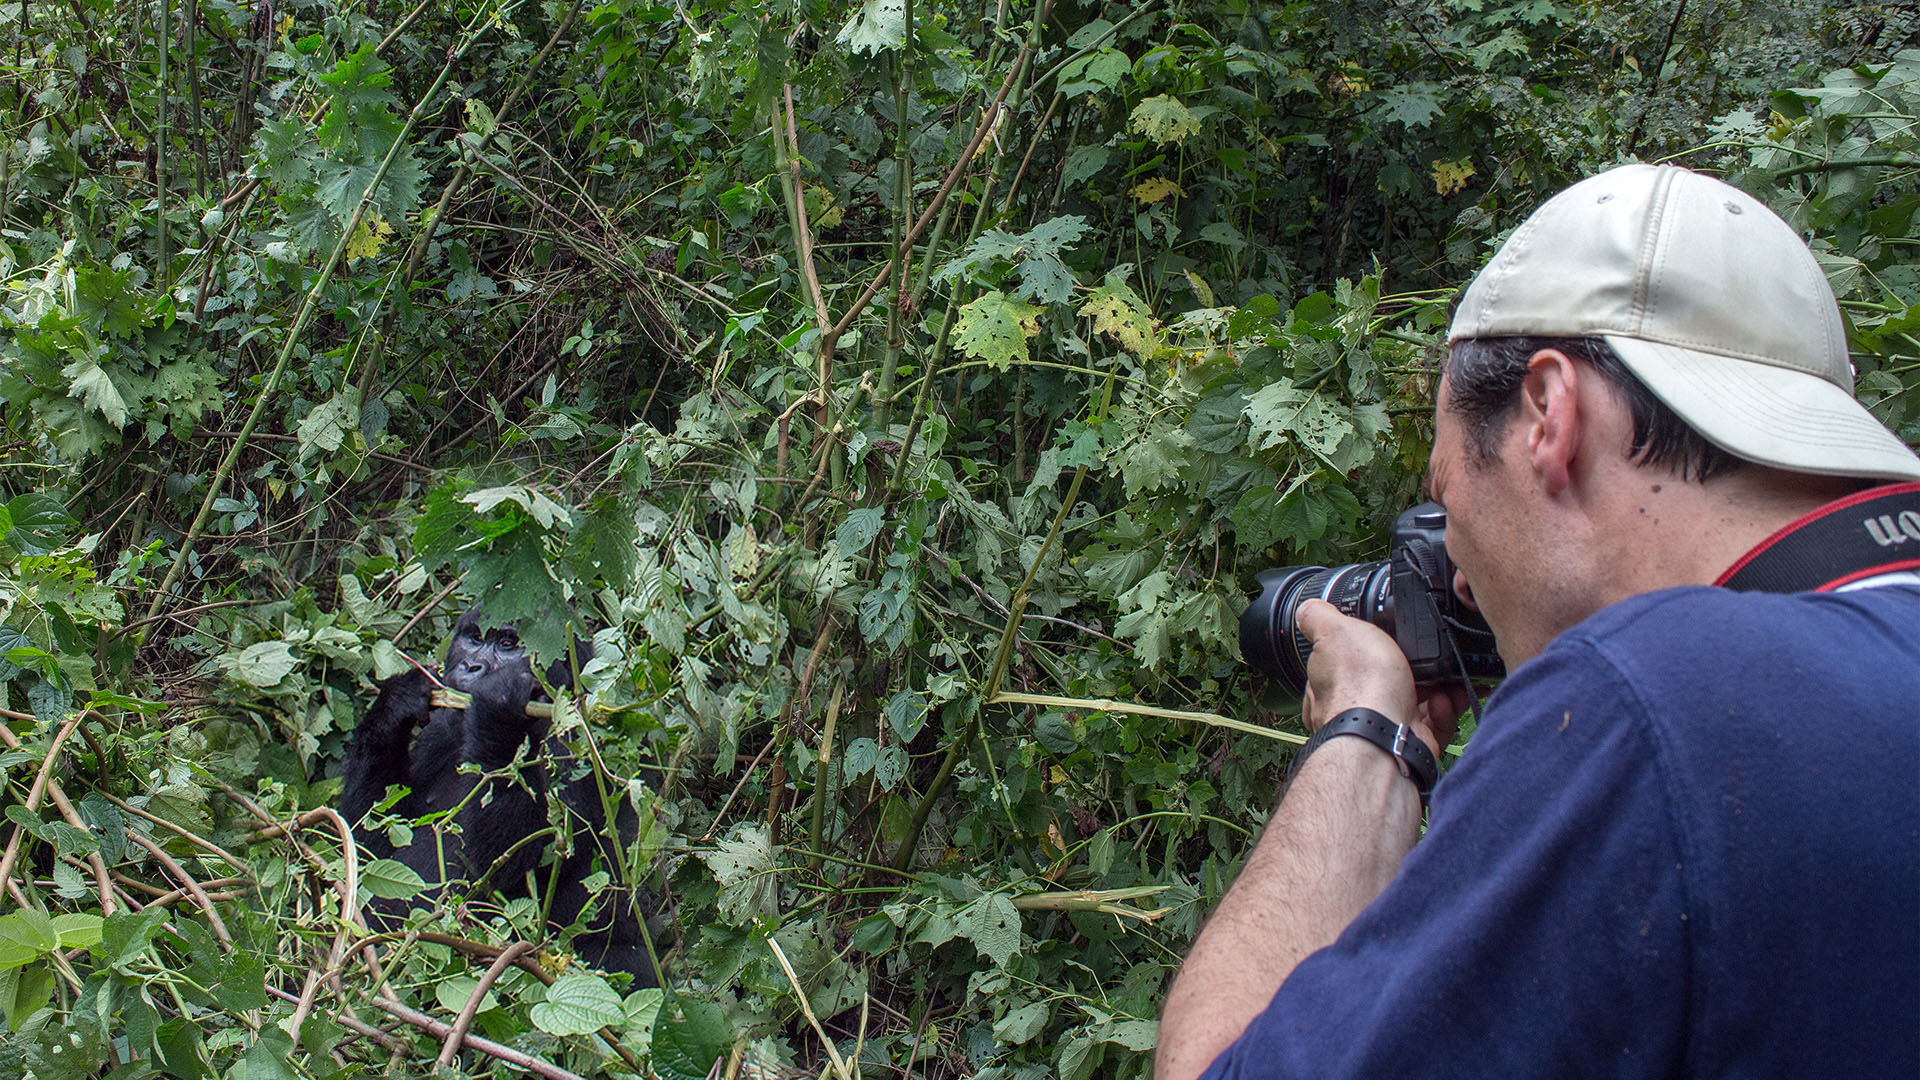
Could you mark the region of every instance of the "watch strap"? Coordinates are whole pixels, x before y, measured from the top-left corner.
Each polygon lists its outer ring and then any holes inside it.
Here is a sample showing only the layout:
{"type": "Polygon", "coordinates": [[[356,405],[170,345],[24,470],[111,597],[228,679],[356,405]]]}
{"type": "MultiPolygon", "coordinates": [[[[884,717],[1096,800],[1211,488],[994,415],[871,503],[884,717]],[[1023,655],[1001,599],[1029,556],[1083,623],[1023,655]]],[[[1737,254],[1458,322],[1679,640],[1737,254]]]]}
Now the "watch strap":
{"type": "Polygon", "coordinates": [[[1368,708],[1356,707],[1337,714],[1317,731],[1295,756],[1290,775],[1296,775],[1302,764],[1321,744],[1341,736],[1358,736],[1371,742],[1394,758],[1403,775],[1414,781],[1424,805],[1437,779],[1438,767],[1434,755],[1408,725],[1398,724],[1379,712],[1368,708]]]}

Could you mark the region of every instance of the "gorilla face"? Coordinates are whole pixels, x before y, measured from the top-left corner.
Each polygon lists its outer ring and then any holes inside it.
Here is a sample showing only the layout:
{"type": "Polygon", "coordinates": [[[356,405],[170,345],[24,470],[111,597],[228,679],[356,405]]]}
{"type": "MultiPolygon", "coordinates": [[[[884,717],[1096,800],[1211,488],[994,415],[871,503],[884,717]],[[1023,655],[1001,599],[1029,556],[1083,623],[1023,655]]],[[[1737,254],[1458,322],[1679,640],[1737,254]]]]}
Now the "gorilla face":
{"type": "Polygon", "coordinates": [[[482,632],[478,612],[469,610],[457,623],[453,640],[449,645],[442,675],[443,682],[452,688],[471,693],[492,675],[524,673],[530,679],[532,672],[530,659],[512,626],[503,626],[482,632]]]}
{"type": "Polygon", "coordinates": [[[459,620],[442,669],[442,680],[447,686],[502,705],[523,707],[536,689],[530,658],[512,626],[495,627],[482,633],[478,612],[469,611],[459,620]]]}

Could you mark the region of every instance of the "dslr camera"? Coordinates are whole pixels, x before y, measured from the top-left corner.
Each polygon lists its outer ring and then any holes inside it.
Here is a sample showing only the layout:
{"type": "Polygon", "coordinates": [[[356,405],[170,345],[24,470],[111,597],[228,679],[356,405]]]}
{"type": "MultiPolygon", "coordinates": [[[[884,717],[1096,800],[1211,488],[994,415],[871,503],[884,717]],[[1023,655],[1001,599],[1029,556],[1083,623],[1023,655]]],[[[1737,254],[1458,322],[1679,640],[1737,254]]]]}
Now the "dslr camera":
{"type": "Polygon", "coordinates": [[[1275,567],[1258,573],[1259,594],[1241,614],[1239,632],[1242,654],[1253,667],[1283,683],[1296,697],[1304,695],[1311,644],[1296,624],[1299,605],[1308,598],[1329,601],[1344,614],[1367,621],[1390,634],[1408,659],[1416,682],[1471,682],[1502,677],[1505,671],[1486,621],[1452,592],[1454,566],[1445,549],[1446,511],[1430,501],[1405,510],[1395,521],[1388,560],[1333,566],[1275,567]]]}

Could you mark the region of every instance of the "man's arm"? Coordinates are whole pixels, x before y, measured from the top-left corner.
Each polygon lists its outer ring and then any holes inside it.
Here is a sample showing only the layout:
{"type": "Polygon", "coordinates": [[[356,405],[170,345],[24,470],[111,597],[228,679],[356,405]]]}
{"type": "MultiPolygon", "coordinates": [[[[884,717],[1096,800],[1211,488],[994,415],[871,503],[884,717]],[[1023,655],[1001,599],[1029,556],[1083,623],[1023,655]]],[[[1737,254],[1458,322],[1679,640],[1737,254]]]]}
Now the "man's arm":
{"type": "MultiPolygon", "coordinates": [[[[1416,788],[1381,749],[1359,738],[1336,738],[1322,745],[1300,768],[1237,879],[1201,932],[1169,993],[1161,1021],[1155,1067],[1156,1080],[1193,1080],[1264,1010],[1284,979],[1305,956],[1329,944],[1388,885],[1418,836],[1421,808],[1416,788]]],[[[1313,643],[1305,717],[1313,729],[1345,709],[1364,705],[1399,723],[1411,723],[1432,750],[1440,747],[1429,723],[1450,729],[1456,711],[1448,696],[1418,703],[1410,669],[1394,641],[1372,625],[1344,616],[1324,602],[1309,601],[1299,610],[1299,626],[1313,643]]]]}
{"type": "Polygon", "coordinates": [[[1240,1036],[1303,957],[1333,942],[1352,919],[1386,887],[1417,837],[1421,809],[1417,790],[1380,749],[1358,738],[1335,738],[1318,749],[1293,781],[1238,878],[1204,927],[1170,991],[1161,1022],[1155,1066],[1156,1080],[1192,1080],[1240,1036]]]}

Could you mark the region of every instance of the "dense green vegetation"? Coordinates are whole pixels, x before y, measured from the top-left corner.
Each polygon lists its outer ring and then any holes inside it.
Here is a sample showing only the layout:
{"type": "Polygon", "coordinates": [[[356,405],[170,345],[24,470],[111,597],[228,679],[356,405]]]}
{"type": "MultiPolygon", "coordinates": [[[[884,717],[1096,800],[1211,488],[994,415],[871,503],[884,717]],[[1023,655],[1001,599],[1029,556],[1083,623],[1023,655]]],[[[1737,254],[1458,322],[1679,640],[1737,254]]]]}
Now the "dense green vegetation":
{"type": "MultiPolygon", "coordinates": [[[[1258,568],[1370,557],[1424,465],[1431,360],[1452,291],[1545,194],[1629,155],[1716,171],[1757,194],[1810,236],[1844,303],[1863,397],[1909,440],[1920,439],[1920,15],[1911,3],[1560,0],[1150,1],[1140,4],[502,0],[463,4],[320,0],[16,0],[0,10],[0,658],[6,848],[0,859],[0,1071],[9,1075],[247,1077],[461,1074],[1028,1077],[1144,1076],[1162,985],[1267,809],[1294,724],[1238,662],[1234,619],[1258,568]],[[372,944],[356,918],[367,897],[418,893],[404,867],[355,857],[332,805],[341,746],[380,679],[435,654],[456,614],[478,598],[547,657],[564,655],[569,622],[596,641],[557,723],[643,824],[615,880],[649,885],[669,987],[635,991],[572,963],[529,904],[460,891],[372,944]]],[[[430,830],[445,822],[376,820],[355,827],[430,830]]]]}

